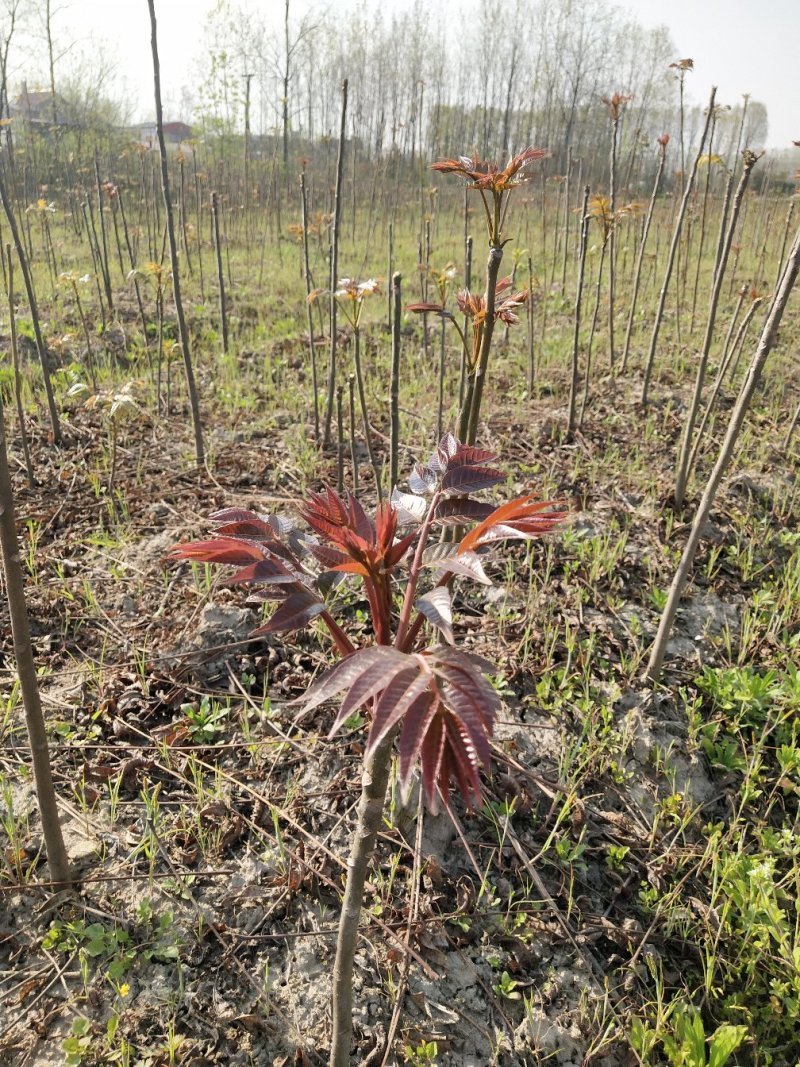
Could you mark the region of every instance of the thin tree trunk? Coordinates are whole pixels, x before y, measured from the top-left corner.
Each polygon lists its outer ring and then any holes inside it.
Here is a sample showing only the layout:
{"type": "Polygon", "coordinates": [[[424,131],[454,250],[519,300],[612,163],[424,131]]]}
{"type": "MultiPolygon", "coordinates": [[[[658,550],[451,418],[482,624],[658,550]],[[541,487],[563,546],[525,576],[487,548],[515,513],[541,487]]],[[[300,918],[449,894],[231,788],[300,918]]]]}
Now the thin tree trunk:
{"type": "Polygon", "coordinates": [[[311,378],[312,382],[314,435],[315,442],[319,445],[320,435],[318,384],[315,341],[314,337],[312,304],[309,298],[312,290],[308,243],[308,215],[305,173],[301,171],[300,180],[303,239],[303,260],[306,295],[307,329],[308,327],[311,378]]]}
{"type": "Polygon", "coordinates": [[[474,445],[477,435],[480,411],[495,321],[496,288],[503,252],[502,244],[491,245],[487,265],[487,281],[485,299],[486,313],[481,340],[481,346],[475,369],[469,376],[464,404],[462,409],[459,427],[459,439],[470,445],[474,445]]]}
{"type": "Polygon", "coordinates": [[[17,536],[12,488],[7,458],[5,424],[2,406],[0,401],[0,549],[5,577],[5,589],[11,623],[14,650],[31,751],[36,789],[51,881],[57,885],[68,885],[71,881],[69,862],[63,840],[51,770],[47,738],[38,685],[36,666],[32,650],[17,536]]]}
{"type": "Polygon", "coordinates": [[[640,245],[634,273],[631,302],[626,331],[621,367],[621,374],[626,373],[633,325],[637,303],[644,257],[656,201],[664,170],[666,157],[666,142],[661,147],[659,161],[653,189],[644,223],[640,245]]]}
{"type": "Polygon", "coordinates": [[[647,407],[650,379],[670,281],[674,267],[682,229],[697,170],[712,118],[717,87],[712,87],[705,125],[689,179],[685,184],[683,197],[674,230],[663,283],[659,296],[658,307],[654,321],[649,350],[644,371],[641,401],[643,407],[647,407]]]}
{"type": "Polygon", "coordinates": [[[587,345],[587,353],[583,394],[580,414],[577,427],[582,428],[588,401],[590,382],[593,344],[599,312],[604,260],[609,242],[605,241],[602,246],[596,286],[595,303],[587,345]]]}
{"type": "Polygon", "coordinates": [[[759,157],[754,153],[746,151],[743,170],[733,203],[725,242],[714,282],[710,303],[708,320],[696,378],[695,388],[686,421],[676,475],[675,504],[678,509],[682,506],[689,477],[689,460],[695,424],[705,381],[705,374],[712,341],[722,283],[739,214],[750,174],[759,157]]]}
{"type": "Polygon", "coordinates": [[[399,478],[399,436],[400,432],[399,413],[399,389],[401,338],[401,273],[394,273],[391,288],[393,303],[392,328],[392,349],[390,391],[390,494],[397,485],[399,478]]]}
{"type": "Polygon", "coordinates": [[[16,314],[13,269],[13,263],[10,244],[6,244],[5,253],[7,265],[6,277],[9,308],[9,322],[10,342],[14,380],[15,401],[21,441],[29,487],[33,489],[36,485],[30,452],[23,407],[21,388],[21,378],[19,364],[16,323],[16,314]]]}
{"type": "Polygon", "coordinates": [[[336,955],[333,974],[333,1034],[330,1067],[350,1067],[352,1034],[352,973],[366,877],[382,816],[388,782],[395,731],[391,732],[365,761],[362,776],[362,789],[352,847],[348,863],[347,877],[338,933],[336,955]]]}
{"type": "Polygon", "coordinates": [[[223,346],[223,351],[227,356],[229,349],[229,343],[224,274],[220,236],[219,213],[219,201],[217,191],[211,191],[211,211],[213,223],[214,246],[216,255],[220,311],[223,346]]]}
{"type": "Polygon", "coordinates": [[[337,282],[339,239],[347,108],[348,90],[348,80],[344,79],[342,86],[342,104],[337,162],[334,206],[330,247],[330,344],[327,399],[324,426],[323,445],[327,448],[330,443],[331,425],[336,384],[336,346],[337,306],[335,294],[337,282]]]}
{"type": "Polygon", "coordinates": [[[771,349],[786,306],[800,270],[800,231],[798,231],[785,268],[779,288],[762,332],[761,337],[732,414],[723,443],[694,518],[691,531],[679,566],[674,577],[651,652],[645,678],[652,683],[657,683],[661,675],[666,648],[682,594],[691,574],[695,556],[702,534],[724,474],[732,457],[747,412],[771,349]]]}
{"type": "Polygon", "coordinates": [[[109,312],[113,314],[113,296],[108,259],[108,246],[107,235],[103,210],[103,192],[97,153],[95,153],[94,165],[95,171],[97,199],[101,240],[98,249],[104,286],[109,312]]]}
{"type": "Polygon", "coordinates": [[[609,206],[612,223],[609,240],[609,280],[608,303],[608,324],[609,366],[612,376],[615,370],[615,345],[614,332],[616,261],[616,226],[615,222],[616,200],[616,161],[618,126],[618,118],[612,118],[612,132],[610,156],[610,185],[609,206]]]}
{"type": "Polygon", "coordinates": [[[372,433],[368,415],[363,374],[360,355],[360,329],[356,327],[353,334],[354,348],[354,365],[366,445],[370,463],[374,473],[378,499],[382,500],[381,471],[375,455],[372,439],[372,433]]]}
{"type": "Polygon", "coordinates": [[[584,190],[581,221],[579,261],[577,289],[574,318],[572,358],[568,424],[568,433],[572,434],[575,430],[576,418],[579,355],[579,344],[581,317],[589,223],[588,204],[591,188],[587,185],[584,190]]]}
{"type": "Polygon", "coordinates": [[[762,298],[757,298],[751,305],[744,317],[737,332],[734,343],[731,347],[726,342],[716,378],[707,402],[706,408],[695,438],[693,449],[689,463],[689,475],[694,470],[705,430],[716,401],[718,394],[734,356],[754,314],[763,302],[762,298]]]}
{"type": "Polygon", "coordinates": [[[154,77],[154,94],[161,167],[162,190],[166,215],[174,293],[179,332],[194,432],[196,464],[201,467],[204,463],[204,450],[199,402],[192,363],[189,334],[181,297],[179,262],[169,184],[168,163],[163,127],[163,120],[155,6],[155,0],[147,0],[150,14],[151,32],[151,43],[154,77]]]}
{"type": "Polygon", "coordinates": [[[40,361],[54,444],[60,444],[62,438],[59,418],[47,361],[47,351],[41,330],[37,304],[27,258],[8,196],[4,180],[0,174],[0,197],[9,225],[22,272],[31,315],[37,351],[40,361]]]}

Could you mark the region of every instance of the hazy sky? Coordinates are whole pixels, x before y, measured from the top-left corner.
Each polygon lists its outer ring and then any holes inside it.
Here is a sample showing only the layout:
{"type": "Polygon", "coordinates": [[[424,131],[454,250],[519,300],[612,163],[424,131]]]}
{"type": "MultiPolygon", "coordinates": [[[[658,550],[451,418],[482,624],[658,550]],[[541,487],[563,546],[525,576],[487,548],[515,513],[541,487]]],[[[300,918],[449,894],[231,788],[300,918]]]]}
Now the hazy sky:
{"type": "MultiPolygon", "coordinates": [[[[735,104],[746,91],[767,105],[769,120],[769,146],[786,148],[793,139],[800,139],[800,80],[798,76],[798,51],[800,47],[800,0],[620,0],[619,6],[631,10],[645,26],[667,24],[676,45],[676,58],[693,57],[696,70],[687,76],[687,88],[694,100],[706,101],[712,84],[718,85],[717,102],[735,104]]],[[[93,32],[107,39],[118,58],[120,74],[125,78],[137,117],[152,116],[152,87],[147,0],[65,0],[58,23],[76,36],[87,37],[93,32]]],[[[201,40],[206,12],[214,5],[210,0],[156,0],[164,94],[172,118],[176,118],[181,86],[191,80],[191,62],[201,40]]],[[[382,8],[407,8],[411,0],[382,0],[382,8]]],[[[260,0],[264,7],[284,8],[282,0],[260,0]]],[[[300,10],[310,7],[309,0],[293,0],[293,8],[300,10]]],[[[447,10],[441,0],[436,0],[436,10],[447,10]]]]}

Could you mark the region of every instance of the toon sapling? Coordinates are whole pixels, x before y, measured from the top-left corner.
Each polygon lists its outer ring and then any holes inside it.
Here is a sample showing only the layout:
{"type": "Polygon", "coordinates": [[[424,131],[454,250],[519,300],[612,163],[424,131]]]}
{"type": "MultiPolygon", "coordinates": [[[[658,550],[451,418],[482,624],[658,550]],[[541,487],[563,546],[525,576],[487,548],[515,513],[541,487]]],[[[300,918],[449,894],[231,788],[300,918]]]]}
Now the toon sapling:
{"type": "Polygon", "coordinates": [[[211,517],[218,524],[215,538],[175,546],[173,558],[237,566],[225,585],[253,585],[255,600],[279,602],[276,612],[255,634],[292,632],[319,618],[343,659],[323,675],[300,700],[306,712],[337,697],[342,701],[329,731],[332,736],[353,713],[364,708],[369,715],[357,825],[353,835],[334,969],[332,1065],[349,1064],[352,1029],[352,970],[365,881],[383,810],[393,750],[398,749],[400,787],[407,797],[417,765],[427,803],[434,810],[447,805],[453,786],[469,805],[481,800],[481,771],[490,768],[490,741],[501,700],[485,676],[495,670],[485,659],[456,647],[451,586],[456,575],[484,585],[492,584],[483,567],[486,550],[498,541],[535,538],[555,528],[565,517],[551,502],[536,502],[530,493],[496,507],[474,496],[506,481],[491,452],[465,445],[447,433],[426,464],[416,464],[409,479],[409,492],[392,491],[391,502],[380,503],[373,519],[350,493],[344,497],[329,487],[309,495],[298,511],[310,534],[282,517],[229,508],[211,517]],[[369,605],[374,641],[358,648],[345,631],[345,619],[336,619],[335,587],[349,575],[361,580],[369,605]],[[442,544],[436,532],[442,526],[458,527],[460,539],[442,544]]]}
{"type": "MultiPolygon", "coordinates": [[[[477,156],[442,160],[431,165],[431,169],[441,173],[458,175],[467,182],[467,189],[479,191],[486,220],[489,248],[485,291],[482,297],[467,295],[472,311],[462,310],[473,318],[473,329],[477,331],[472,357],[468,362],[466,390],[459,418],[459,437],[469,444],[474,444],[477,436],[478,424],[495,322],[498,317],[495,313],[499,274],[504,248],[510,239],[504,235],[504,226],[509,204],[509,194],[518,185],[529,179],[528,166],[550,155],[546,150],[530,147],[507,160],[504,169],[491,162],[479,160],[477,156]]],[[[427,310],[420,306],[418,310],[427,310]]]]}

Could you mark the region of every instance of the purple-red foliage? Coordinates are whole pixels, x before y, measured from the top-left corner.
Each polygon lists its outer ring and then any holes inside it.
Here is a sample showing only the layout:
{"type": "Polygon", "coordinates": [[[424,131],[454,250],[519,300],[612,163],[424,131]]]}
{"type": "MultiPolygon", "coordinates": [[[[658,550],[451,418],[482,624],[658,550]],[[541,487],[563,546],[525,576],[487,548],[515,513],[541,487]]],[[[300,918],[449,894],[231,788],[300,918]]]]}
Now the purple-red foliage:
{"type": "Polygon", "coordinates": [[[351,714],[364,707],[371,715],[367,752],[396,732],[402,788],[407,792],[415,764],[420,763],[422,784],[430,806],[436,807],[440,797],[446,802],[453,782],[468,804],[481,796],[480,769],[489,770],[491,736],[500,701],[486,678],[493,666],[476,655],[454,648],[450,587],[456,575],[491,585],[482,565],[486,548],[501,540],[537,538],[555,528],[565,516],[552,502],[539,502],[527,494],[496,507],[471,497],[505,481],[492,453],[460,443],[448,433],[426,464],[416,464],[409,479],[410,493],[393,492],[391,503],[379,506],[373,519],[350,493],[341,496],[331,488],[310,495],[298,510],[311,534],[280,517],[230,508],[211,517],[218,527],[214,538],[175,546],[171,557],[237,567],[224,584],[257,586],[256,599],[279,601],[275,614],[256,633],[285,632],[300,629],[317,617],[327,626],[343,659],[312,686],[302,700],[306,711],[341,695],[341,705],[330,730],[333,734],[351,714]],[[326,592],[349,575],[362,579],[373,620],[375,644],[356,649],[325,601],[326,592]],[[469,527],[458,541],[443,543],[431,535],[442,525],[469,527]],[[425,571],[437,575],[423,592],[419,587],[425,571]],[[426,643],[422,636],[426,621],[433,629],[434,643],[426,643]]]}

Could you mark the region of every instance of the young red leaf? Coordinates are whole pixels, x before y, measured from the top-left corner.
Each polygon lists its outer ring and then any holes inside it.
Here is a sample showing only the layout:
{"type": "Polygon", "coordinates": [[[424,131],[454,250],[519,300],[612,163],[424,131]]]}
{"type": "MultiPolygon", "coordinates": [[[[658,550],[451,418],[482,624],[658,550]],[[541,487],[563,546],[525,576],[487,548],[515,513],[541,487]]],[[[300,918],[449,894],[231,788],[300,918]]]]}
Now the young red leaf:
{"type": "Polygon", "coordinates": [[[368,701],[382,692],[387,683],[387,671],[385,662],[381,659],[363,672],[350,687],[343,700],[339,711],[329,733],[329,737],[333,736],[345,720],[368,701]]]}
{"type": "Polygon", "coordinates": [[[390,646],[376,645],[358,650],[338,663],[331,669],[301,698],[296,702],[304,704],[303,711],[307,712],[335,696],[345,689],[349,689],[364,672],[376,663],[381,663],[387,672],[387,680],[391,671],[400,670],[409,665],[409,656],[390,646]]]}
{"type": "Polygon", "coordinates": [[[210,540],[191,542],[177,545],[170,551],[169,556],[174,559],[183,559],[222,564],[242,565],[264,558],[264,551],[260,545],[236,538],[221,537],[210,540]]]}
{"type": "Polygon", "coordinates": [[[422,783],[431,810],[436,813],[438,809],[437,785],[440,779],[440,773],[445,747],[445,730],[441,704],[437,701],[436,708],[436,714],[429,719],[426,731],[419,748],[422,783]]]}
{"type": "Polygon", "coordinates": [[[381,694],[376,707],[367,747],[367,754],[373,750],[423,693],[430,690],[433,676],[418,662],[416,664],[396,673],[381,694]]]}
{"type": "MultiPolygon", "coordinates": [[[[483,569],[480,559],[475,552],[469,551],[463,552],[459,549],[458,553],[440,558],[434,558],[431,562],[425,561],[425,565],[439,570],[445,573],[459,574],[470,578],[484,585],[492,585],[492,582],[483,569]]],[[[449,548],[452,546],[443,546],[449,548]]]]}
{"type": "Polygon", "coordinates": [[[470,465],[449,466],[442,478],[442,488],[449,495],[461,494],[465,495],[492,487],[505,481],[505,476],[499,471],[493,468],[470,465]]]}
{"type": "Polygon", "coordinates": [[[452,623],[453,619],[451,597],[450,591],[444,586],[440,586],[431,590],[418,599],[413,606],[441,631],[446,641],[450,644],[454,642],[452,623]]]}
{"type": "Polygon", "coordinates": [[[397,488],[393,488],[391,499],[391,504],[397,515],[398,524],[403,526],[410,525],[419,525],[424,519],[428,509],[428,502],[424,497],[413,494],[400,492],[397,488]]]}
{"type": "Polygon", "coordinates": [[[310,555],[325,569],[332,568],[348,561],[350,557],[339,549],[332,548],[325,545],[311,544],[308,546],[310,555]]]}
{"type": "Polygon", "coordinates": [[[267,623],[253,631],[254,636],[277,632],[289,632],[303,628],[313,618],[325,610],[325,605],[309,592],[304,590],[288,596],[278,608],[267,623]]]}
{"type": "Polygon", "coordinates": [[[300,584],[298,575],[289,571],[280,564],[270,558],[264,558],[241,569],[234,574],[222,580],[221,584],[230,586],[247,582],[256,583],[281,584],[300,584]]]}
{"type": "Polygon", "coordinates": [[[469,807],[480,799],[482,791],[476,758],[468,737],[457,720],[447,716],[445,721],[446,735],[446,746],[439,777],[439,790],[445,802],[449,801],[449,784],[451,779],[455,779],[465,802],[469,807]]]}
{"type": "Polygon", "coordinates": [[[458,442],[458,446],[450,458],[449,466],[462,465],[484,465],[496,461],[497,457],[497,453],[485,450],[458,442]]]}
{"type": "Polygon", "coordinates": [[[528,539],[548,532],[561,523],[565,516],[565,512],[550,510],[557,506],[552,501],[534,502],[533,493],[515,499],[497,508],[480,523],[465,535],[458,548],[459,553],[467,552],[487,541],[511,538],[528,539]],[[494,535],[489,535],[493,528],[498,528],[494,535]]]}
{"type": "Polygon", "coordinates": [[[437,473],[430,466],[426,467],[418,463],[415,465],[409,478],[409,486],[414,494],[428,494],[433,492],[436,487],[437,481],[437,473]]]}
{"type": "Polygon", "coordinates": [[[416,530],[398,541],[387,551],[385,558],[385,568],[390,569],[394,567],[401,561],[408,551],[411,546],[415,542],[417,535],[416,530]]]}
{"type": "Polygon", "coordinates": [[[469,523],[482,521],[494,511],[493,505],[487,503],[466,498],[443,499],[436,508],[435,521],[440,525],[465,525],[469,523]]]}
{"type": "Polygon", "coordinates": [[[430,687],[409,707],[404,718],[398,744],[399,758],[399,776],[404,803],[408,798],[412,770],[417,760],[431,721],[438,711],[438,698],[430,687]]]}

